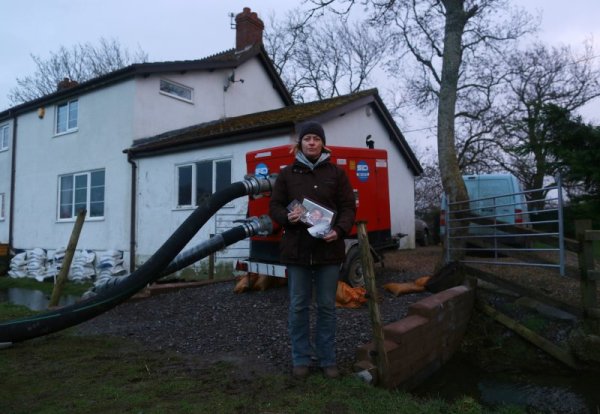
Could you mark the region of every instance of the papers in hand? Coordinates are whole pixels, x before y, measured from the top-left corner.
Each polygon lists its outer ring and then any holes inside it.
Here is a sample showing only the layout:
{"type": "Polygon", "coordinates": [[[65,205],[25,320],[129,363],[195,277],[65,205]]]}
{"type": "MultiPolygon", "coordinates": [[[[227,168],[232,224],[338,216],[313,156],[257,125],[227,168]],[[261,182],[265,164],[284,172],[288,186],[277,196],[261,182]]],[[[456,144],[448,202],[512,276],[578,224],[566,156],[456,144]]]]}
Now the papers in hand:
{"type": "Polygon", "coordinates": [[[317,238],[322,238],[330,231],[335,212],[326,208],[319,204],[307,198],[305,198],[301,204],[298,200],[294,200],[287,206],[288,212],[297,211],[301,213],[300,220],[301,221],[309,226],[308,230],[310,235],[317,238]]]}

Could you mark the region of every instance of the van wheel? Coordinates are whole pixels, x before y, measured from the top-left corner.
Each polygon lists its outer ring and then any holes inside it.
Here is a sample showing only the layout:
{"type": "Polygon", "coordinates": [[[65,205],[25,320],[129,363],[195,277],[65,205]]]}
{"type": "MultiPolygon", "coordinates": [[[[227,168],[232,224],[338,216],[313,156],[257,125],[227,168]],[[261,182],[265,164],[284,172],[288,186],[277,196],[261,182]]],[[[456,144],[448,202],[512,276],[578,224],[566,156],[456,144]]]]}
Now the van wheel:
{"type": "Polygon", "coordinates": [[[365,285],[364,273],[362,268],[362,264],[360,258],[360,253],[358,247],[352,247],[348,252],[340,273],[341,279],[343,281],[352,287],[364,287],[365,285]]]}

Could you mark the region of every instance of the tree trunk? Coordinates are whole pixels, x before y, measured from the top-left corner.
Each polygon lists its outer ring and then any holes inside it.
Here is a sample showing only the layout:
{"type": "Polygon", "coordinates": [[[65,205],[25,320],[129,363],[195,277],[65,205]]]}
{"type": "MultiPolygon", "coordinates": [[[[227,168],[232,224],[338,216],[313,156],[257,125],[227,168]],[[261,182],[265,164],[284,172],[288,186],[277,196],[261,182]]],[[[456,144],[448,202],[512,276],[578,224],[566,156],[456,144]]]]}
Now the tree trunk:
{"type": "MultiPolygon", "coordinates": [[[[442,64],[442,72],[439,96],[437,129],[438,157],[441,177],[444,190],[448,197],[448,201],[452,202],[468,200],[466,188],[462,179],[462,174],[459,168],[455,145],[455,115],[459,72],[462,56],[462,37],[465,25],[470,15],[464,8],[464,0],[442,0],[446,10],[444,45],[442,64]]],[[[449,260],[457,260],[452,253],[449,260]]],[[[452,251],[462,251],[462,249],[452,251]]]]}

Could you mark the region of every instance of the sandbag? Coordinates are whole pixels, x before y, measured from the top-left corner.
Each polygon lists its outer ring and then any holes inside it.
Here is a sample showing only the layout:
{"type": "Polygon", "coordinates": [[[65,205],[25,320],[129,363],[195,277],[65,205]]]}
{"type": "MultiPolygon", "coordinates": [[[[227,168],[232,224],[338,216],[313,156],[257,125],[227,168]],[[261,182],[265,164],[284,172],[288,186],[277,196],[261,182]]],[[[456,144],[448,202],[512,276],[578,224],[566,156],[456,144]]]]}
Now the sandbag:
{"type": "Polygon", "coordinates": [[[257,274],[251,273],[253,274],[246,274],[240,277],[237,282],[235,287],[234,288],[234,293],[242,293],[247,291],[251,289],[258,278],[257,274]]]}
{"type": "Polygon", "coordinates": [[[430,280],[431,276],[422,276],[414,281],[414,282],[417,286],[421,286],[425,287],[428,281],[430,280]]]}
{"type": "Polygon", "coordinates": [[[346,283],[338,280],[338,282],[336,293],[336,307],[352,308],[356,308],[360,307],[367,302],[366,295],[367,292],[365,288],[361,287],[352,287],[346,283]]]}
{"type": "Polygon", "coordinates": [[[261,275],[259,275],[255,281],[252,287],[253,290],[264,291],[275,285],[276,280],[277,278],[269,276],[261,275]]]}
{"type": "Polygon", "coordinates": [[[383,288],[396,296],[403,294],[422,292],[426,289],[424,285],[419,286],[414,282],[405,282],[401,283],[397,282],[392,282],[383,285],[383,288]]]}

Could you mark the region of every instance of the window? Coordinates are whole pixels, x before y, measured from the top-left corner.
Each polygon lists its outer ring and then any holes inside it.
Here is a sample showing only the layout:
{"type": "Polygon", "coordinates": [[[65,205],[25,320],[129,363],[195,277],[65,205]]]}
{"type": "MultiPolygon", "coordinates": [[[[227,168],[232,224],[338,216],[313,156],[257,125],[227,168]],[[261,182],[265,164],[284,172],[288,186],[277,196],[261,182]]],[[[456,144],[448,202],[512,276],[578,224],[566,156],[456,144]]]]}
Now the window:
{"type": "Polygon", "coordinates": [[[0,220],[4,220],[5,218],[5,195],[4,193],[0,193],[0,220]]]}
{"type": "Polygon", "coordinates": [[[193,89],[189,87],[169,81],[162,79],[160,81],[160,92],[167,95],[187,101],[192,103],[192,93],[193,89]]]}
{"type": "Polygon", "coordinates": [[[56,113],[56,134],[60,134],[72,131],[77,129],[78,123],[78,100],[73,100],[59,105],[57,105],[56,113]]]}
{"type": "Polygon", "coordinates": [[[198,206],[215,192],[222,190],[231,184],[231,160],[208,160],[198,162],[191,164],[182,165],[177,167],[178,181],[178,206],[198,206]]]}
{"type": "Polygon", "coordinates": [[[0,126],[0,151],[6,150],[8,149],[9,141],[9,126],[10,125],[7,124],[0,126]]]}
{"type": "Polygon", "coordinates": [[[80,210],[87,209],[87,217],[92,218],[100,218],[104,216],[105,180],[105,170],[97,170],[95,171],[59,176],[59,220],[70,219],[74,218],[80,210]]]}

